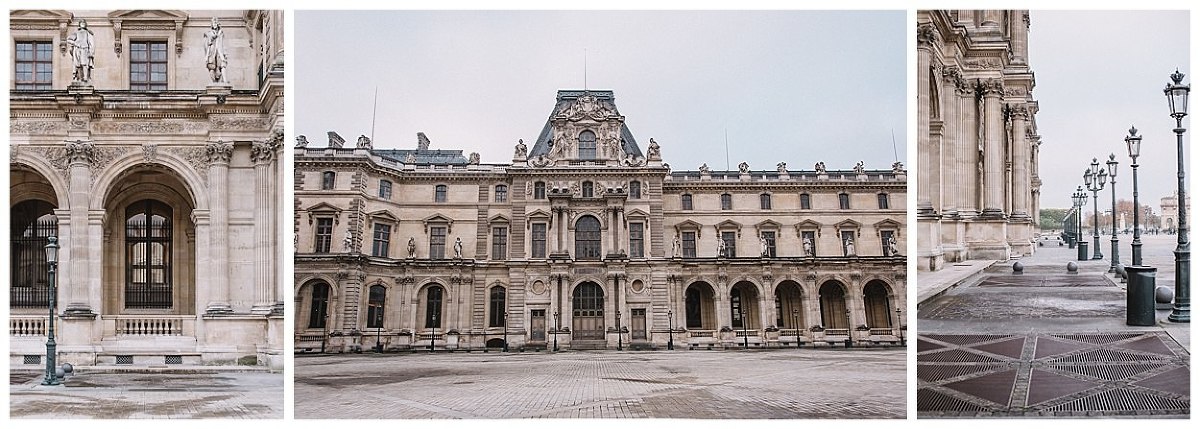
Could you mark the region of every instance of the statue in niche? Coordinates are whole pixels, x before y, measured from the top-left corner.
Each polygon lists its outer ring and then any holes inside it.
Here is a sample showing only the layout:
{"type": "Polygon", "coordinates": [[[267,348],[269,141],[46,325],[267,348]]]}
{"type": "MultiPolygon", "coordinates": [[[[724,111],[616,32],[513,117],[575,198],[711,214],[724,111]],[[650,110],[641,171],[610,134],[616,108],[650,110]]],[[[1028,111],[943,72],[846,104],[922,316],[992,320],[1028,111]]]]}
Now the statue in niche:
{"type": "Polygon", "coordinates": [[[727,245],[724,239],[718,233],[717,239],[718,243],[717,244],[717,257],[726,257],[727,245]]]}
{"type": "Polygon", "coordinates": [[[462,255],[463,245],[460,237],[456,237],[455,244],[454,242],[453,249],[454,259],[462,259],[462,255]]]}
{"type": "Polygon", "coordinates": [[[815,257],[814,251],[814,247],[813,240],[809,237],[805,237],[803,241],[803,248],[805,256],[811,257],[815,257]]]}
{"type": "Polygon", "coordinates": [[[888,238],[887,245],[889,252],[888,256],[896,256],[900,255],[895,237],[890,235],[888,238]]]}
{"type": "Polygon", "coordinates": [[[415,237],[411,237],[407,244],[408,255],[410,259],[416,259],[416,246],[415,237]]]}
{"type": "Polygon", "coordinates": [[[847,256],[856,256],[855,245],[853,239],[849,237],[844,239],[844,246],[847,256]]]}
{"type": "Polygon", "coordinates": [[[76,31],[69,36],[66,42],[71,48],[70,53],[71,53],[73,69],[73,83],[87,84],[91,83],[92,71],[94,68],[95,44],[95,38],[86,21],[81,19],[78,23],[78,27],[76,31]]]}
{"type": "Polygon", "coordinates": [[[759,256],[765,257],[769,257],[769,244],[767,239],[765,235],[761,235],[759,236],[761,251],[759,256]]]}
{"type": "Polygon", "coordinates": [[[681,256],[681,243],[680,234],[677,232],[675,235],[672,245],[672,257],[677,258],[681,256]]]}
{"type": "Polygon", "coordinates": [[[205,43],[206,66],[210,73],[210,77],[213,83],[227,83],[227,79],[225,73],[227,66],[227,57],[224,46],[223,37],[223,31],[217,17],[212,17],[210,28],[203,36],[205,43]]]}
{"type": "Polygon", "coordinates": [[[517,145],[515,146],[514,159],[523,159],[527,158],[527,146],[523,143],[523,139],[519,139],[517,145]]]}

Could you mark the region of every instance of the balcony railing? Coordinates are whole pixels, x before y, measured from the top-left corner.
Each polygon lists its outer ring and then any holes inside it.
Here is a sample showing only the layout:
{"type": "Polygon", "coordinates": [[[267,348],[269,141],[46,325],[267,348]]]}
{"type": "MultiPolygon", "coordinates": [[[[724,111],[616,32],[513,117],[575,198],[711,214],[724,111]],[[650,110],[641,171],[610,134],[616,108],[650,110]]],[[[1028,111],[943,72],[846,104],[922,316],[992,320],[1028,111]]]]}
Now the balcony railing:
{"type": "Polygon", "coordinates": [[[105,316],[106,322],[111,323],[114,331],[118,336],[194,336],[195,316],[187,315],[138,316],[126,315],[119,315],[117,316],[105,316]]]}
{"type": "Polygon", "coordinates": [[[893,329],[889,328],[872,328],[868,331],[870,335],[894,335],[893,329]]]}
{"type": "Polygon", "coordinates": [[[823,333],[827,336],[848,336],[850,331],[849,329],[826,329],[823,333]]]}
{"type": "Polygon", "coordinates": [[[694,338],[714,338],[716,330],[691,330],[687,333],[689,333],[689,337],[694,338]]]}
{"type": "Polygon", "coordinates": [[[49,316],[10,315],[10,336],[17,337],[46,337],[47,331],[49,316]]]}

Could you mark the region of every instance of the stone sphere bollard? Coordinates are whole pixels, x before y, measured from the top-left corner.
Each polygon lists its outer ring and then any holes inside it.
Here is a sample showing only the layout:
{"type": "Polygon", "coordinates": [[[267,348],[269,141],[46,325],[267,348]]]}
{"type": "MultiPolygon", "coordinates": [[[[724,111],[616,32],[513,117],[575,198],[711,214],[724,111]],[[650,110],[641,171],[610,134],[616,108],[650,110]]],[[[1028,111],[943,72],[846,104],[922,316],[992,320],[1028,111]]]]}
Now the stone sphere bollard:
{"type": "Polygon", "coordinates": [[[1116,277],[1120,278],[1122,283],[1126,283],[1128,275],[1123,264],[1119,263],[1118,262],[1116,270],[1116,277]]]}
{"type": "Polygon", "coordinates": [[[1164,286],[1158,286],[1155,291],[1155,299],[1156,303],[1161,304],[1168,304],[1172,302],[1175,294],[1174,289],[1164,286]]]}
{"type": "Polygon", "coordinates": [[[1024,269],[1024,268],[1023,264],[1019,261],[1013,263],[1013,272],[1016,274],[1022,274],[1024,269]]]}
{"type": "Polygon", "coordinates": [[[1073,261],[1069,261],[1067,265],[1067,269],[1068,273],[1072,274],[1076,274],[1078,271],[1078,264],[1073,261]]]}

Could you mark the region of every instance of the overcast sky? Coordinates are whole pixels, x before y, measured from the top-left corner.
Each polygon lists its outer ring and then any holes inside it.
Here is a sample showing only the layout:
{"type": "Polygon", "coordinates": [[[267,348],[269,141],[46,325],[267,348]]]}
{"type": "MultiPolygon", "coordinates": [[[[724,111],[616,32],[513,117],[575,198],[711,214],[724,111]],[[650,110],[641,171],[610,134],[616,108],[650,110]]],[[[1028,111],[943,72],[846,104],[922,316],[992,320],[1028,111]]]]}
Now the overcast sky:
{"type": "Polygon", "coordinates": [[[417,131],[426,132],[434,148],[480,152],[484,163],[509,163],[518,138],[532,145],[554,105],[556,90],[584,87],[584,53],[587,49],[587,88],[615,90],[617,107],[644,151],[651,136],[661,145],[664,159],[677,170],[695,169],[704,161],[715,169],[725,169],[725,132],[728,136],[730,168],[745,160],[755,169],[774,170],[777,161],[786,161],[791,169],[812,169],[815,162],[824,161],[830,169],[849,169],[861,159],[869,169],[888,169],[893,161],[893,132],[899,159],[905,160],[906,112],[906,36],[910,29],[903,11],[869,12],[804,11],[770,12],[584,12],[510,11],[492,12],[398,11],[376,12],[297,11],[295,60],[296,90],[296,130],[318,148],[326,145],[325,131],[334,130],[351,142],[360,134],[371,134],[372,98],[377,86],[379,97],[374,136],[375,148],[415,148],[417,131]]]}
{"type": "MultiPolygon", "coordinates": [[[[1103,163],[1112,152],[1121,164],[1117,179],[1117,199],[1132,199],[1130,160],[1124,140],[1131,125],[1136,126],[1143,138],[1139,167],[1139,202],[1152,206],[1157,214],[1159,198],[1170,195],[1176,188],[1177,145],[1167,100],[1162,91],[1176,67],[1188,76],[1185,83],[1194,81],[1189,66],[1188,12],[1138,11],[1031,11],[1030,63],[1037,81],[1032,95],[1039,101],[1040,111],[1036,117],[1042,141],[1039,172],[1042,182],[1041,207],[1070,207],[1070,194],[1083,183],[1082,173],[1094,156],[1103,163]]],[[[1111,192],[1107,185],[1100,200],[1101,205],[1111,205],[1111,192]]],[[[1196,130],[1190,128],[1185,137],[1185,147],[1196,130]]],[[[1189,115],[1183,123],[1189,129],[1189,115]]]]}

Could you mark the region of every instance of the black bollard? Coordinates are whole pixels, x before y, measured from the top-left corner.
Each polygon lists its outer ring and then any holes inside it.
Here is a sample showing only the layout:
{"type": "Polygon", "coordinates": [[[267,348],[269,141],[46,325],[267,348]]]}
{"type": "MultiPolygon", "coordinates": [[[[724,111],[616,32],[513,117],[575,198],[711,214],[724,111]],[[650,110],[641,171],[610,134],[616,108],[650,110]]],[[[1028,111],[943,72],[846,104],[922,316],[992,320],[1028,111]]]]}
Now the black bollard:
{"type": "Polygon", "coordinates": [[[1156,268],[1147,266],[1131,266],[1125,268],[1128,276],[1127,297],[1127,325],[1134,326],[1152,326],[1156,325],[1155,314],[1155,280],[1156,268]]]}

